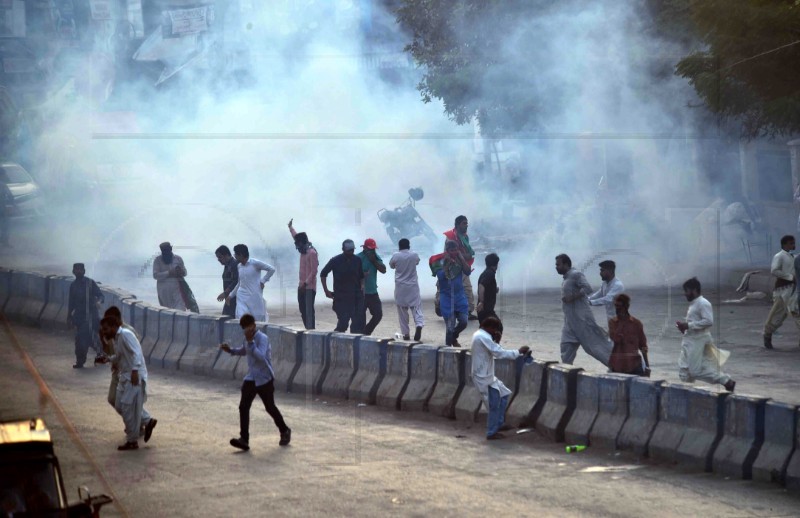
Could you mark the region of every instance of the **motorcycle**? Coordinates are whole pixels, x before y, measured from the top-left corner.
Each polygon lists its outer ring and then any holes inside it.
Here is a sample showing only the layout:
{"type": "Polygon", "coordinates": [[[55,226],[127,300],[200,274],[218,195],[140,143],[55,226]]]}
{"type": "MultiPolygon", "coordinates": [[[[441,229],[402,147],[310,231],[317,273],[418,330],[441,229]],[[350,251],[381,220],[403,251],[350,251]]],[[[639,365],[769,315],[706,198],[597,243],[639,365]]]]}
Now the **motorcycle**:
{"type": "Polygon", "coordinates": [[[388,235],[396,247],[402,238],[410,239],[421,236],[428,241],[431,249],[435,249],[440,240],[432,229],[419,214],[415,207],[415,203],[424,197],[424,191],[420,187],[408,189],[409,198],[401,205],[393,209],[380,209],[377,214],[379,219],[383,224],[388,235]]]}

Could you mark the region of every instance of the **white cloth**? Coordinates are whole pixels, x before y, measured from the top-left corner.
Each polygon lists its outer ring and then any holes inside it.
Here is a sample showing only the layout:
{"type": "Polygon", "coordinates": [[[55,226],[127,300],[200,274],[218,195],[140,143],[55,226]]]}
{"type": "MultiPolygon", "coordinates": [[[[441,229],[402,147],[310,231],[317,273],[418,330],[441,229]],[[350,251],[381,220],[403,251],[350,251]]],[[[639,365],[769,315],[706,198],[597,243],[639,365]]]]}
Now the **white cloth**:
{"type": "Polygon", "coordinates": [[[164,263],[162,256],[160,255],[153,260],[153,278],[157,280],[157,291],[159,303],[165,307],[183,311],[187,310],[184,300],[181,293],[178,273],[181,273],[180,277],[185,276],[186,272],[185,266],[181,257],[177,255],[173,255],[173,261],[169,264],[164,263]]]}
{"type": "Polygon", "coordinates": [[[603,281],[600,289],[591,295],[589,297],[589,303],[594,306],[604,305],[607,316],[607,319],[610,320],[616,316],[616,310],[614,304],[614,298],[619,294],[624,292],[624,285],[618,278],[614,277],[609,281],[603,281]]]}
{"type": "Polygon", "coordinates": [[[701,295],[691,302],[687,312],[686,321],[689,327],[683,336],[680,355],[678,360],[679,376],[682,381],[691,382],[698,380],[713,384],[725,384],[730,380],[730,376],[721,371],[721,366],[726,362],[730,355],[728,351],[718,349],[714,344],[710,331],[714,321],[712,304],[701,295]]]}
{"type": "Polygon", "coordinates": [[[397,310],[401,332],[403,336],[410,336],[409,319],[408,311],[411,310],[416,327],[424,327],[424,318],[421,305],[415,306],[401,306],[397,305],[397,310]]]}
{"type": "Polygon", "coordinates": [[[607,367],[613,346],[606,331],[597,324],[587,298],[592,292],[591,287],[583,274],[572,267],[564,276],[564,280],[562,284],[562,297],[572,297],[581,294],[578,299],[562,304],[564,315],[564,321],[561,338],[561,358],[563,363],[572,364],[576,356],[579,346],[583,347],[586,352],[607,367]]]}
{"type": "Polygon", "coordinates": [[[488,394],[489,387],[496,389],[499,393],[500,398],[513,393],[495,375],[495,359],[515,359],[520,356],[519,351],[505,349],[495,342],[487,331],[480,329],[473,334],[471,351],[472,357],[472,376],[474,384],[481,395],[487,408],[489,407],[488,394]]]}
{"type": "Polygon", "coordinates": [[[236,319],[248,313],[254,316],[258,322],[267,322],[266,304],[263,295],[263,289],[261,285],[266,283],[276,271],[274,267],[257,259],[249,258],[245,264],[239,263],[238,267],[239,281],[229,294],[229,298],[236,297],[236,319]],[[266,272],[262,278],[260,272],[266,272]]]}
{"type": "Polygon", "coordinates": [[[395,290],[394,295],[396,305],[403,307],[417,307],[421,305],[420,292],[417,273],[417,266],[420,261],[418,254],[410,250],[401,250],[393,254],[389,262],[390,267],[395,269],[395,290]]]}
{"type": "Polygon", "coordinates": [[[794,281],[794,257],[788,252],[784,250],[780,250],[773,258],[771,264],[771,274],[777,278],[787,281],[794,281]]]}

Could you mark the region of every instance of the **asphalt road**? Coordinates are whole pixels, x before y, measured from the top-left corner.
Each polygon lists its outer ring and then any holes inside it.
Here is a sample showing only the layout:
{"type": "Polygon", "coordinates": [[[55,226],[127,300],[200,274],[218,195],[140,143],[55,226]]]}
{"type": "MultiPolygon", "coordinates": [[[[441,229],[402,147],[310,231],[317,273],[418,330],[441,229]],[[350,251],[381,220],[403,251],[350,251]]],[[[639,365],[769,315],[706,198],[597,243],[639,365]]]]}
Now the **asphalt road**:
{"type": "Polygon", "coordinates": [[[105,401],[109,377],[108,367],[72,369],[72,340],[69,334],[53,334],[13,324],[3,324],[0,335],[0,419],[34,414],[43,416],[51,429],[71,499],[78,485],[89,485],[94,491],[112,493],[117,500],[103,515],[156,516],[237,516],[246,515],[304,516],[326,514],[332,516],[478,516],[497,515],[520,516],[798,516],[800,497],[774,485],[732,480],[709,474],[685,473],[675,466],[657,465],[631,456],[588,451],[572,454],[532,432],[495,442],[485,442],[482,428],[423,414],[405,413],[330,399],[280,393],[276,400],[294,433],[290,447],[278,447],[278,433],[258,405],[253,405],[250,452],[237,452],[227,444],[237,433],[238,381],[223,381],[159,370],[151,370],[149,411],[160,420],[151,440],[138,451],[118,452],[115,447],[123,441],[121,420],[105,401]]]}

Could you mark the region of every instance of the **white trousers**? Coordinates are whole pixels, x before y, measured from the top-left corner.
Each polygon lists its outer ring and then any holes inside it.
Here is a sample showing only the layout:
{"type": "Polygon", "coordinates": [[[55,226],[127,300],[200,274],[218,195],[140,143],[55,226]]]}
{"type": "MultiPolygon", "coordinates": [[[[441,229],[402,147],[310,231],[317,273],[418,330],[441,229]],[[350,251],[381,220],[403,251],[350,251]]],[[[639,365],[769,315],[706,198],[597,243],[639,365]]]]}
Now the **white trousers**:
{"type": "Polygon", "coordinates": [[[138,386],[133,385],[127,380],[120,380],[116,395],[115,408],[122,418],[125,427],[126,442],[136,442],[142,433],[142,428],[148,424],[151,417],[143,405],[147,398],[146,389],[146,382],[141,380],[138,386]]]}
{"type": "Polygon", "coordinates": [[[683,335],[682,346],[678,362],[679,376],[682,381],[690,383],[699,380],[711,384],[725,384],[732,378],[720,369],[730,356],[728,351],[718,349],[714,344],[710,333],[704,333],[697,335],[683,335]]]}
{"type": "Polygon", "coordinates": [[[410,336],[409,319],[409,310],[411,311],[416,327],[424,327],[424,318],[421,305],[415,306],[402,306],[396,305],[397,309],[401,333],[405,336],[410,336]]]}

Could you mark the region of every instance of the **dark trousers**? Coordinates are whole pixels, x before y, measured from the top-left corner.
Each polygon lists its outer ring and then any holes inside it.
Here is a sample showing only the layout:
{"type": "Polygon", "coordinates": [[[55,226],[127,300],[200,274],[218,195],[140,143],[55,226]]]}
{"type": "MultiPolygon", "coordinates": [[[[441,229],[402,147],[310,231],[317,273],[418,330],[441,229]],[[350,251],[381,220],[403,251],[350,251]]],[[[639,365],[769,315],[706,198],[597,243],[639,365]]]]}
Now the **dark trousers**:
{"type": "Polygon", "coordinates": [[[445,319],[446,325],[446,345],[449,346],[453,345],[453,342],[457,340],[460,334],[468,325],[468,314],[465,312],[456,311],[447,319],[445,319]]]}
{"type": "Polygon", "coordinates": [[[236,298],[234,297],[230,302],[230,303],[223,306],[222,314],[229,317],[234,318],[236,311],[236,298]]]}
{"type": "Polygon", "coordinates": [[[346,332],[349,324],[351,333],[361,333],[364,325],[362,316],[364,305],[364,300],[362,296],[354,296],[338,299],[334,299],[333,308],[337,316],[337,324],[335,330],[337,332],[346,332]]]}
{"type": "Polygon", "coordinates": [[[316,291],[310,289],[298,288],[298,304],[305,329],[315,329],[315,311],[314,307],[316,291]]]}
{"type": "Polygon", "coordinates": [[[363,319],[362,321],[366,323],[363,330],[363,334],[367,335],[371,335],[381,320],[383,315],[382,310],[382,304],[378,294],[365,294],[364,299],[364,308],[361,314],[363,319]],[[367,309],[371,316],[369,322],[366,322],[366,317],[367,309]]]}
{"type": "Polygon", "coordinates": [[[75,322],[75,350],[76,364],[82,366],[86,361],[89,348],[94,349],[98,355],[101,354],[101,350],[97,345],[95,341],[96,336],[95,331],[90,321],[85,321],[81,322],[75,322]]]}
{"type": "Polygon", "coordinates": [[[240,424],[240,437],[244,442],[249,442],[249,431],[250,409],[257,394],[260,397],[264,405],[267,412],[272,418],[280,433],[284,433],[288,428],[284,421],[282,416],[275,404],[274,399],[274,380],[257,387],[254,381],[247,380],[243,382],[241,389],[241,398],[239,406],[240,424]]]}
{"type": "MultiPolygon", "coordinates": [[[[0,214],[0,244],[7,245],[9,244],[9,230],[10,218],[4,214],[0,214]]],[[[0,206],[0,213],[5,209],[0,206]]]]}

